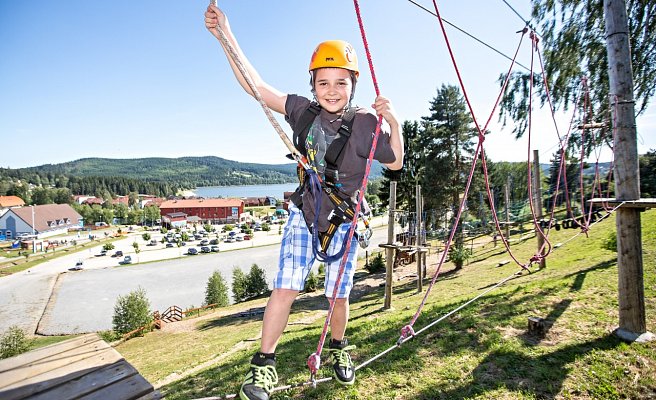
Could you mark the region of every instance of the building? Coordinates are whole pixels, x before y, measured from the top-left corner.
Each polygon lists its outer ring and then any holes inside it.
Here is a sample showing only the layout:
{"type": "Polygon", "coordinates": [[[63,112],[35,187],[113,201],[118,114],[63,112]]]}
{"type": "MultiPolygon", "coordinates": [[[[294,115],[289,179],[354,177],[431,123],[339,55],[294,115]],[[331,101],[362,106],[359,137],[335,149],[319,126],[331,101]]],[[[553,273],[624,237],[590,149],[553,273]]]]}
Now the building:
{"type": "Polygon", "coordinates": [[[71,229],[79,229],[83,227],[83,218],[69,204],[50,204],[34,206],[15,208],[10,209],[0,217],[0,230],[6,237],[9,240],[22,236],[35,234],[37,238],[44,238],[66,233],[71,229]]]}
{"type": "Polygon", "coordinates": [[[243,198],[244,206],[248,207],[269,206],[276,206],[276,198],[269,196],[264,197],[249,197],[243,198]]]}
{"type": "Polygon", "coordinates": [[[20,197],[16,196],[0,196],[0,216],[7,212],[11,208],[21,207],[25,205],[24,201],[20,197]]]}
{"type": "Polygon", "coordinates": [[[239,221],[239,216],[244,212],[244,202],[239,199],[220,199],[216,198],[210,199],[204,199],[190,199],[168,200],[163,202],[160,206],[160,214],[163,218],[170,214],[177,213],[182,213],[186,214],[187,218],[196,217],[203,223],[217,224],[228,223],[234,223],[239,221]]]}

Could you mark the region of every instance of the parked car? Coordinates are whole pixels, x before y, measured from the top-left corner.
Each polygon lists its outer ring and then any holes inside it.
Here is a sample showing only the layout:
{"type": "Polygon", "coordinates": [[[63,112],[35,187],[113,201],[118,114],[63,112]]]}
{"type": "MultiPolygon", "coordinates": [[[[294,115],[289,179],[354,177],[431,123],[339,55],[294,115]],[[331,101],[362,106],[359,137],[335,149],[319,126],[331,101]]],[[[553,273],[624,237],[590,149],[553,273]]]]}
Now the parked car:
{"type": "Polygon", "coordinates": [[[200,245],[203,246],[207,246],[209,244],[209,240],[205,239],[204,239],[200,241],[200,245]]]}
{"type": "Polygon", "coordinates": [[[123,256],[123,252],[119,250],[120,251],[116,251],[111,257],[121,257],[123,256]]]}
{"type": "Polygon", "coordinates": [[[211,247],[211,251],[214,252],[219,252],[219,246],[215,245],[214,245],[212,246],[211,247]]]}
{"type": "Polygon", "coordinates": [[[100,253],[96,255],[97,257],[106,256],[107,254],[107,250],[103,249],[100,253]]]}
{"type": "Polygon", "coordinates": [[[75,265],[75,266],[68,269],[71,271],[79,271],[83,269],[83,262],[82,260],[78,260],[75,265]]]}
{"type": "Polygon", "coordinates": [[[204,253],[209,253],[211,252],[210,248],[206,246],[202,246],[201,248],[201,252],[204,253]]]}
{"type": "Polygon", "coordinates": [[[155,246],[157,245],[157,241],[155,239],[151,239],[149,243],[146,245],[151,246],[155,246]]]}
{"type": "Polygon", "coordinates": [[[227,243],[232,243],[236,241],[236,239],[234,237],[230,236],[228,237],[223,241],[227,243]]]}
{"type": "Polygon", "coordinates": [[[119,264],[124,265],[133,263],[132,262],[131,256],[127,255],[128,256],[125,256],[123,260],[119,262],[119,264]]]}
{"type": "Polygon", "coordinates": [[[192,247],[193,248],[189,248],[187,252],[188,255],[194,255],[198,254],[198,250],[197,249],[192,247]]]}
{"type": "Polygon", "coordinates": [[[251,236],[249,235],[244,235],[243,239],[246,240],[251,240],[251,236]]]}
{"type": "Polygon", "coordinates": [[[174,246],[174,244],[172,243],[166,243],[166,247],[169,248],[175,247],[174,246]]]}
{"type": "Polygon", "coordinates": [[[217,245],[219,244],[219,240],[217,239],[214,239],[210,240],[209,244],[212,245],[217,245]]]}

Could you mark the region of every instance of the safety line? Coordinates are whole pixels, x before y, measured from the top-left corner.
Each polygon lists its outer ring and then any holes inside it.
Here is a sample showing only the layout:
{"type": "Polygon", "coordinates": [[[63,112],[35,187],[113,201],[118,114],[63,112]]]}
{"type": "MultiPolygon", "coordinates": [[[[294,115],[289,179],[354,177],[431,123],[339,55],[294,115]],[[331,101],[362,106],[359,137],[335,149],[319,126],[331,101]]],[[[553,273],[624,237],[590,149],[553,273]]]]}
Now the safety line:
{"type": "MultiPolygon", "coordinates": [[[[468,32],[445,19],[440,17],[444,23],[445,23],[469,37],[473,39],[496,53],[509,60],[513,59],[494,47],[490,45],[473,35],[468,32]]],[[[413,0],[407,0],[411,3],[430,14],[436,17],[438,16],[432,11],[426,8],[422,5],[413,0]]],[[[518,62],[514,62],[518,65],[527,70],[530,69],[518,62]]]]}

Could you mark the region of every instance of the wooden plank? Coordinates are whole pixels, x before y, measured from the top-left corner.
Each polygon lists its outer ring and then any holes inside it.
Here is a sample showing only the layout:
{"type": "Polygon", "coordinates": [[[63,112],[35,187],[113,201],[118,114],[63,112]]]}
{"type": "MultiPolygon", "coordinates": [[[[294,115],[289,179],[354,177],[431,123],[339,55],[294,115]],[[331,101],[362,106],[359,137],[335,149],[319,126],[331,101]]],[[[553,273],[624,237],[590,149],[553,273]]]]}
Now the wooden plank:
{"type": "Polygon", "coordinates": [[[133,375],[121,380],[110,386],[106,386],[84,396],[78,398],[81,400],[105,400],[109,399],[134,400],[147,394],[154,390],[153,386],[140,375],[133,375]]]}
{"type": "Polygon", "coordinates": [[[160,392],[156,390],[154,391],[136,399],[137,400],[158,400],[162,399],[162,396],[160,392]]]}
{"type": "Polygon", "coordinates": [[[628,200],[624,201],[613,198],[594,198],[587,201],[590,203],[596,205],[605,203],[612,206],[616,206],[621,204],[620,208],[656,208],[656,199],[652,198],[644,198],[633,200],[628,200]]]}
{"type": "Polygon", "coordinates": [[[0,360],[0,375],[4,372],[15,368],[19,366],[28,365],[28,364],[38,362],[44,359],[55,357],[59,354],[66,352],[79,347],[87,345],[94,342],[100,342],[104,343],[96,333],[81,336],[34,350],[17,356],[2,360],[0,360]]]}
{"type": "MultiPolygon", "coordinates": [[[[0,390],[0,397],[4,400],[23,399],[45,391],[47,391],[58,386],[72,382],[79,386],[77,382],[81,379],[84,381],[86,376],[94,375],[96,371],[110,367],[122,361],[125,362],[123,358],[117,351],[112,348],[105,348],[100,351],[95,353],[91,356],[59,367],[40,374],[31,374],[29,378],[15,382],[0,390]]],[[[59,399],[64,397],[47,395],[45,398],[59,399]]],[[[93,379],[96,381],[101,380],[97,375],[93,379]]],[[[84,392],[83,387],[77,389],[84,392]]]]}
{"type": "Polygon", "coordinates": [[[98,361],[106,358],[111,359],[112,353],[119,354],[105,342],[101,340],[89,343],[85,345],[74,348],[70,348],[65,352],[57,352],[50,357],[42,357],[30,363],[17,365],[13,368],[4,372],[0,373],[0,390],[14,387],[22,382],[41,375],[51,373],[57,374],[57,370],[72,364],[78,364],[80,369],[93,367],[98,361]]]}

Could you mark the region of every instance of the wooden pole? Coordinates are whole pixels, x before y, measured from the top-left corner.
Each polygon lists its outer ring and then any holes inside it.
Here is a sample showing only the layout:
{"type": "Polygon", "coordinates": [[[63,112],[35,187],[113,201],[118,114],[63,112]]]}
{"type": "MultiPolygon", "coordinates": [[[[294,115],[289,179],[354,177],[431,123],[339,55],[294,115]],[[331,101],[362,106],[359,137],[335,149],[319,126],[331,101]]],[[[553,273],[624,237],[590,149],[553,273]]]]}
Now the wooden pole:
{"type": "MultiPolygon", "coordinates": [[[[536,218],[539,222],[543,217],[542,197],[541,186],[541,175],[538,150],[533,150],[534,161],[533,170],[534,168],[533,179],[534,209],[536,214],[536,218]]],[[[538,254],[544,254],[543,248],[545,240],[541,233],[539,231],[539,227],[535,226],[535,231],[537,239],[538,254]]],[[[540,261],[540,269],[546,268],[546,259],[542,258],[540,261]]]]}
{"type": "MultiPolygon", "coordinates": [[[[604,0],[604,14],[606,29],[606,40],[609,74],[610,107],[612,112],[615,132],[614,145],[615,160],[614,171],[616,199],[622,201],[640,199],[639,172],[637,149],[637,135],[633,95],[634,91],[628,32],[628,20],[625,0],[604,0]]],[[[646,331],[646,323],[644,293],[640,211],[636,209],[619,207],[616,216],[618,270],[619,328],[615,331],[616,335],[625,340],[632,341],[654,340],[654,335],[646,331]]]]}
{"type": "Polygon", "coordinates": [[[421,239],[422,237],[422,208],[421,185],[416,185],[416,211],[417,215],[416,222],[416,250],[417,274],[417,293],[421,293],[423,290],[422,283],[422,252],[420,251],[423,244],[421,239]]]}
{"type": "Polygon", "coordinates": [[[506,223],[505,232],[506,240],[510,240],[510,219],[509,215],[510,215],[509,211],[510,207],[510,197],[509,193],[510,187],[510,175],[508,175],[507,180],[505,187],[505,191],[504,195],[505,199],[505,215],[506,223]]]}
{"type": "MultiPolygon", "coordinates": [[[[390,248],[386,248],[386,277],[385,290],[384,309],[390,309],[391,307],[392,294],[394,249],[390,248]]],[[[394,215],[396,207],[396,189],[397,181],[390,181],[388,222],[388,244],[392,245],[395,241],[394,232],[394,215]]]]}

